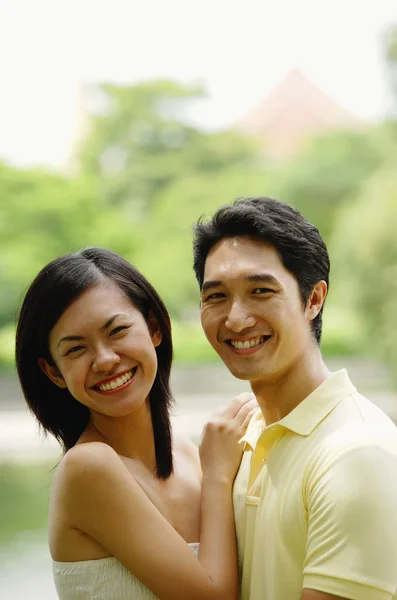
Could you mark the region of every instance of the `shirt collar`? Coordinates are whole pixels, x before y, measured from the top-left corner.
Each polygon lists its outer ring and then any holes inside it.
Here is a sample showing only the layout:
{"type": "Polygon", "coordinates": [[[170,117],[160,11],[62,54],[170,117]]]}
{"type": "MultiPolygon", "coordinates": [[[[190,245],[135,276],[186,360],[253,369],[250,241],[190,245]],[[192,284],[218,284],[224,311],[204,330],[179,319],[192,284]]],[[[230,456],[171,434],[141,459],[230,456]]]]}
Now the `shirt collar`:
{"type": "Polygon", "coordinates": [[[351,382],[345,369],[334,373],[329,377],[287,415],[279,421],[279,425],[302,436],[308,436],[329,413],[347,396],[355,392],[357,390],[351,382]]]}
{"type": "Polygon", "coordinates": [[[244,450],[251,450],[253,451],[260,436],[265,428],[265,422],[260,407],[253,416],[250,421],[245,434],[239,443],[244,443],[244,450]]]}
{"type": "MultiPolygon", "coordinates": [[[[357,390],[351,382],[345,369],[343,369],[332,374],[288,414],[282,419],[266,428],[262,413],[259,408],[254,415],[250,422],[245,435],[240,442],[245,442],[244,450],[254,450],[259,439],[265,429],[270,435],[270,430],[277,429],[289,430],[299,435],[304,436],[310,435],[317,425],[346,397],[357,390]]],[[[277,433],[276,437],[280,437],[277,433]]]]}

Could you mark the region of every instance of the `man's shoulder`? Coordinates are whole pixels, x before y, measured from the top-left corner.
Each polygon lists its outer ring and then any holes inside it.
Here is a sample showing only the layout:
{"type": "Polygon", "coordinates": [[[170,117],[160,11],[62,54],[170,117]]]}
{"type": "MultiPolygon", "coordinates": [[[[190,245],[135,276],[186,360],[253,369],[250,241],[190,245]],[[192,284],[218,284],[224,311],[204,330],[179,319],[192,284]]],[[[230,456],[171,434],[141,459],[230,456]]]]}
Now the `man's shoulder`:
{"type": "Polygon", "coordinates": [[[324,420],[319,426],[314,438],[320,450],[333,449],[347,449],[364,445],[383,444],[386,440],[397,445],[397,427],[388,415],[377,405],[359,392],[355,391],[344,398],[324,420]]]}
{"type": "Polygon", "coordinates": [[[389,417],[377,406],[361,394],[355,393],[345,401],[345,406],[339,406],[320,426],[316,437],[313,441],[312,449],[305,469],[306,475],[316,473],[325,475],[328,471],[332,471],[336,464],[356,465],[357,467],[366,462],[374,460],[374,465],[384,451],[391,456],[397,457],[397,427],[389,417]]]}

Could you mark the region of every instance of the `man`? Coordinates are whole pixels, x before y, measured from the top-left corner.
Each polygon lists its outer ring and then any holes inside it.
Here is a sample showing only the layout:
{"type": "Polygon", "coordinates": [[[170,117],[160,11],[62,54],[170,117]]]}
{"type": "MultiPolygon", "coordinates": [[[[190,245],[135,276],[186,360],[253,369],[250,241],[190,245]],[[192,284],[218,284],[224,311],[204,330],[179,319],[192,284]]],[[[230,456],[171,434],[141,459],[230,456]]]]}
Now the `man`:
{"type": "Polygon", "coordinates": [[[397,589],[397,429],[385,414],[356,391],[345,370],[330,374],[323,360],[320,350],[323,305],[327,294],[330,264],[326,247],[317,229],[289,205],[267,198],[251,198],[220,208],[210,221],[196,223],[194,245],[194,267],[201,291],[201,322],[208,340],[235,377],[249,381],[261,409],[251,422],[245,437],[245,451],[234,489],[234,503],[242,583],[241,600],[391,600],[397,589]]]}

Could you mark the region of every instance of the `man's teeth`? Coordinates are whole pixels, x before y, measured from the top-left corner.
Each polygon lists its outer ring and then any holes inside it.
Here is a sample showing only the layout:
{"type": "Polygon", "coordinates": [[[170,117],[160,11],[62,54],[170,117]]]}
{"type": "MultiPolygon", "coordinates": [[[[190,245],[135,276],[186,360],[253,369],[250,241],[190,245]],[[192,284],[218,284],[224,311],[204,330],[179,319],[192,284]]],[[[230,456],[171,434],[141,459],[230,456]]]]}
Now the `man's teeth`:
{"type": "Polygon", "coordinates": [[[251,340],[244,341],[230,340],[231,345],[237,349],[246,349],[254,347],[260,344],[264,341],[264,336],[259,336],[259,337],[251,339],[251,340]]]}
{"type": "Polygon", "coordinates": [[[109,391],[117,388],[120,387],[126,383],[132,376],[132,371],[128,371],[130,372],[124,374],[120,377],[115,378],[114,380],[110,381],[105,384],[99,386],[100,391],[109,391]]]}

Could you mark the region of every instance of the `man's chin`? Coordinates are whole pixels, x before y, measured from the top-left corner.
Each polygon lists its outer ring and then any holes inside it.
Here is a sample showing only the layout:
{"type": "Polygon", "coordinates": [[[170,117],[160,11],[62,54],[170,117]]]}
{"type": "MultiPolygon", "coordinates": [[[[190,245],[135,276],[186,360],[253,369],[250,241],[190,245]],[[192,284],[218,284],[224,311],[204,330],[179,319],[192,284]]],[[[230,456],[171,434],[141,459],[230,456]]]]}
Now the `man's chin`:
{"type": "Polygon", "coordinates": [[[237,368],[233,365],[228,365],[226,362],[225,365],[233,376],[238,379],[246,381],[251,381],[256,379],[258,374],[251,371],[247,369],[237,368]]]}

